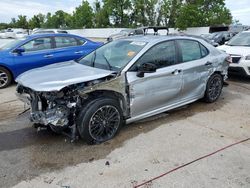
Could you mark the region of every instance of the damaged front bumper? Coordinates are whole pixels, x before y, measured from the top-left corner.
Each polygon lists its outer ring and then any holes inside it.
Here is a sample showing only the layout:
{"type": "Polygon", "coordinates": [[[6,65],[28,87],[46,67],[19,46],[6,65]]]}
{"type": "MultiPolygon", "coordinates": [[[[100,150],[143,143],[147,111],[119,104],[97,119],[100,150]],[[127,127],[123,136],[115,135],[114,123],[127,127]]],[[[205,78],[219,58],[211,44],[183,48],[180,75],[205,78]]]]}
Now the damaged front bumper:
{"type": "Polygon", "coordinates": [[[26,104],[30,106],[30,121],[35,124],[40,124],[45,126],[49,126],[64,127],[69,125],[70,121],[71,114],[76,105],[76,103],[66,99],[65,95],[62,93],[53,93],[35,92],[28,88],[26,88],[22,86],[18,86],[17,88],[17,92],[16,94],[18,98],[26,104]]]}

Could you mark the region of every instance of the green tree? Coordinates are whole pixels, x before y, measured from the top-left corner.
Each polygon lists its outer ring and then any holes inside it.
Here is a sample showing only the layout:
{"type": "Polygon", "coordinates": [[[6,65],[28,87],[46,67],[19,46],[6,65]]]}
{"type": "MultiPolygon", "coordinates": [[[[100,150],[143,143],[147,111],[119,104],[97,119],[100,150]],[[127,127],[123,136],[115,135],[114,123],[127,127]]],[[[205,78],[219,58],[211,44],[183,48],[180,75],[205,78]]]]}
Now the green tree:
{"type": "Polygon", "coordinates": [[[44,15],[40,13],[41,14],[35,15],[29,20],[29,28],[32,29],[36,28],[40,28],[44,25],[45,21],[45,15],[44,15]]]}
{"type": "Polygon", "coordinates": [[[109,17],[109,13],[106,7],[102,6],[100,1],[98,0],[96,0],[94,3],[94,26],[98,28],[104,28],[110,25],[109,17]]]}
{"type": "Polygon", "coordinates": [[[59,10],[53,15],[50,13],[49,12],[46,16],[46,22],[40,26],[43,26],[41,27],[52,28],[66,28],[72,26],[71,19],[72,19],[70,14],[67,13],[61,10],[59,10]]]}
{"type": "Polygon", "coordinates": [[[20,28],[28,29],[28,25],[27,16],[23,15],[18,15],[18,18],[15,24],[15,27],[20,28]]]}
{"type": "Polygon", "coordinates": [[[47,14],[45,20],[45,22],[43,26],[45,28],[53,28],[52,18],[52,14],[50,12],[48,13],[47,14]]]}
{"type": "Polygon", "coordinates": [[[161,21],[162,19],[162,24],[169,27],[175,27],[176,21],[180,13],[180,9],[182,2],[181,0],[164,0],[162,1],[161,10],[162,16],[161,21]]]}
{"type": "Polygon", "coordinates": [[[162,17],[165,10],[162,9],[163,0],[133,0],[133,12],[132,16],[133,22],[135,26],[146,26],[150,25],[152,26],[157,25],[161,25],[162,21],[162,17]]]}
{"type": "Polygon", "coordinates": [[[73,14],[73,18],[72,18],[74,23],[74,27],[78,28],[82,28],[84,27],[89,28],[93,27],[93,20],[94,16],[92,7],[89,5],[88,1],[83,0],[81,5],[77,7],[73,14]]]}
{"type": "Polygon", "coordinates": [[[157,16],[157,11],[159,14],[159,9],[156,9],[160,7],[159,3],[158,5],[158,0],[145,0],[146,8],[146,15],[148,19],[148,25],[154,26],[155,24],[156,26],[156,20],[158,20],[162,18],[157,18],[158,14],[157,16]]]}
{"type": "Polygon", "coordinates": [[[132,18],[134,26],[146,26],[148,25],[148,21],[146,17],[146,6],[144,2],[146,1],[144,0],[133,0],[133,9],[132,18]]]}
{"type": "Polygon", "coordinates": [[[16,18],[11,18],[11,22],[9,24],[8,23],[9,27],[14,27],[12,28],[16,27],[16,21],[17,23],[16,18]]]}
{"type": "Polygon", "coordinates": [[[110,14],[110,18],[112,22],[113,22],[115,27],[128,27],[130,24],[130,19],[131,9],[132,5],[130,0],[103,0],[104,4],[104,8],[107,9],[109,14],[110,14]]]}
{"type": "Polygon", "coordinates": [[[5,23],[0,23],[0,30],[3,30],[8,28],[9,26],[9,24],[5,23]]]}
{"type": "Polygon", "coordinates": [[[225,24],[226,25],[231,24],[232,20],[232,16],[231,15],[230,10],[225,7],[225,0],[186,0],[186,4],[184,2],[180,9],[180,13],[176,21],[176,27],[183,30],[187,28],[188,27],[198,27],[216,25],[221,25],[225,24]]]}

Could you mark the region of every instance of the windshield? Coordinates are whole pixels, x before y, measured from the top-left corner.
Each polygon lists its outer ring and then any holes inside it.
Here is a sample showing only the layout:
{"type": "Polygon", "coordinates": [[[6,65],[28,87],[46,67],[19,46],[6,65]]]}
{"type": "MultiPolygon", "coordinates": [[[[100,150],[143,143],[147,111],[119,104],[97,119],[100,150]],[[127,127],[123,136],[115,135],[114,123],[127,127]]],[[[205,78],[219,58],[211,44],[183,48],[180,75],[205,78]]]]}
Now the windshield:
{"type": "Polygon", "coordinates": [[[20,38],[22,39],[18,39],[12,40],[8,42],[2,46],[1,45],[0,50],[8,50],[16,46],[17,44],[26,39],[27,38],[20,38]]]}
{"type": "Polygon", "coordinates": [[[234,46],[250,46],[250,32],[245,32],[247,33],[241,33],[237,35],[230,40],[227,45],[234,46]]]}
{"type": "Polygon", "coordinates": [[[128,62],[132,60],[132,58],[142,50],[147,43],[146,42],[142,42],[126,40],[118,40],[109,43],[99,48],[95,51],[86,56],[80,60],[79,59],[79,63],[85,65],[103,69],[110,70],[118,71],[122,69],[128,62]]]}

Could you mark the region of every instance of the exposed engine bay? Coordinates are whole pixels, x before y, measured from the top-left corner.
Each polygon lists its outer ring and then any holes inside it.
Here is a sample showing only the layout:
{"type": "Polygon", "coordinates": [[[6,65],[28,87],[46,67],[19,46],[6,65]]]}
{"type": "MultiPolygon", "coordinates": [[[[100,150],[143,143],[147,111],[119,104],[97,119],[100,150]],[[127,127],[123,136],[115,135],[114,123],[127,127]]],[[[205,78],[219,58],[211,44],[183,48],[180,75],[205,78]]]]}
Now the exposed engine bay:
{"type": "Polygon", "coordinates": [[[34,124],[36,128],[44,127],[46,128],[50,127],[54,132],[61,133],[68,128],[71,128],[71,134],[66,134],[70,136],[73,142],[77,137],[76,124],[76,119],[77,115],[82,108],[85,102],[89,99],[89,95],[80,93],[86,88],[90,88],[95,85],[109,80],[115,76],[113,75],[104,78],[87,82],[88,83],[75,84],[64,88],[59,91],[45,92],[41,92],[35,91],[27,87],[20,85],[17,86],[17,94],[19,99],[30,106],[30,121],[34,124]]]}

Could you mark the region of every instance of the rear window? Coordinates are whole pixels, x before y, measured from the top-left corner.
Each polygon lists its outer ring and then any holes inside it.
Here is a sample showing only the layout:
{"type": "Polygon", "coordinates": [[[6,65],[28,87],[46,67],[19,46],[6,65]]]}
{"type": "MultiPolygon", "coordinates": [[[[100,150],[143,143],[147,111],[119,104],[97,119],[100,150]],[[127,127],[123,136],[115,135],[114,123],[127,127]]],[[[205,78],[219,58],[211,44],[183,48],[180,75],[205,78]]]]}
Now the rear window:
{"type": "Polygon", "coordinates": [[[77,46],[78,44],[77,45],[77,40],[75,38],[71,37],[55,37],[56,47],[59,48],[69,47],[73,46],[77,46]]]}
{"type": "Polygon", "coordinates": [[[182,53],[182,60],[183,62],[187,62],[197,60],[202,58],[208,55],[209,52],[208,52],[207,48],[203,46],[203,45],[196,41],[190,40],[178,40],[178,43],[182,53]]]}
{"type": "Polygon", "coordinates": [[[201,44],[200,45],[201,53],[201,57],[203,57],[207,56],[209,52],[208,49],[201,44]]]}

